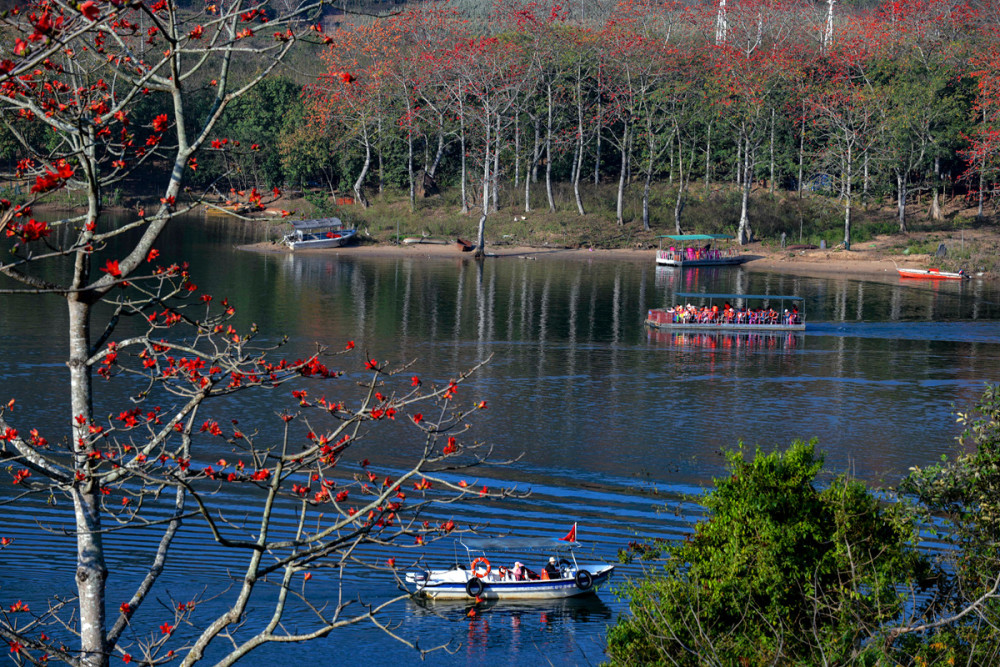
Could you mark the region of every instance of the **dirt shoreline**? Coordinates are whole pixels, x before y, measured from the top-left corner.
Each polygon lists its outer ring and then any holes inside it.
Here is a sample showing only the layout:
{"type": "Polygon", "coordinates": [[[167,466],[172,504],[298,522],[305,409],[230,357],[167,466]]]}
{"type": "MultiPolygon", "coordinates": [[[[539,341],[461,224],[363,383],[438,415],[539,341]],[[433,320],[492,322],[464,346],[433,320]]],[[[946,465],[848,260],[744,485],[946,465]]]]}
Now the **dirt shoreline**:
{"type": "MultiPolygon", "coordinates": [[[[928,255],[912,255],[898,259],[888,258],[878,250],[845,251],[841,249],[786,249],[774,250],[755,243],[744,248],[744,266],[751,270],[827,275],[832,274],[867,276],[889,275],[896,277],[896,266],[922,268],[933,264],[928,255]]],[[[625,261],[639,263],[653,263],[656,250],[642,249],[586,249],[502,246],[487,246],[488,258],[522,260],[625,261]]],[[[339,253],[370,257],[405,257],[429,260],[463,260],[472,258],[471,253],[460,251],[455,244],[427,244],[395,245],[366,243],[339,248],[297,250],[296,254],[320,254],[339,253]]],[[[290,251],[275,243],[265,242],[239,247],[244,251],[286,253],[290,251]]]]}

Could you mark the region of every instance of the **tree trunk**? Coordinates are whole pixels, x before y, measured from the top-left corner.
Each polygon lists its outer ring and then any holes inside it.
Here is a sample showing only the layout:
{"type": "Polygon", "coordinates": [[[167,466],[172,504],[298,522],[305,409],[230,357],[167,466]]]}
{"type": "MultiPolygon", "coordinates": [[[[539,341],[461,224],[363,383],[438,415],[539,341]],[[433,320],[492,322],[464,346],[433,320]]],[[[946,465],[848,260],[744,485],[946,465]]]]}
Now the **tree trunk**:
{"type": "MultiPolygon", "coordinates": [[[[675,234],[681,234],[681,215],[684,207],[685,177],[683,158],[683,145],[680,139],[680,135],[678,131],[678,142],[679,146],[678,157],[678,187],[674,210],[675,230],[675,234]]],[[[692,150],[692,158],[693,156],[693,148],[692,150]]]]}
{"type": "Polygon", "coordinates": [[[628,157],[629,135],[630,126],[626,121],[624,124],[621,145],[621,160],[619,181],[617,194],[616,213],[617,225],[624,226],[624,194],[626,181],[628,157]]]}
{"type": "Polygon", "coordinates": [[[378,194],[381,195],[384,191],[384,176],[383,143],[384,132],[382,126],[382,118],[379,114],[377,124],[377,131],[376,154],[378,177],[378,194]]]}
{"type": "Polygon", "coordinates": [[[363,131],[363,142],[365,150],[365,157],[360,174],[354,184],[353,188],[356,200],[363,208],[367,208],[369,204],[364,194],[363,187],[371,162],[371,145],[366,127],[363,131]]]}
{"type": "Polygon", "coordinates": [[[459,104],[460,138],[460,153],[461,187],[461,214],[468,214],[469,212],[467,189],[467,181],[468,177],[466,153],[466,140],[464,106],[460,99],[459,104]]]}
{"type": "MultiPolygon", "coordinates": [[[[407,103],[407,116],[408,120],[407,135],[408,160],[407,164],[408,168],[409,194],[410,211],[414,212],[416,208],[415,204],[416,198],[416,194],[414,168],[414,149],[413,140],[412,113],[408,100],[407,103]]],[[[397,237],[396,242],[400,241],[397,237]]]]}
{"type": "Polygon", "coordinates": [[[743,153],[743,141],[739,140],[737,148],[738,148],[737,153],[735,167],[735,181],[737,185],[741,185],[743,182],[743,162],[744,158],[743,153]]]}
{"type": "Polygon", "coordinates": [[[797,191],[798,199],[802,200],[803,189],[804,167],[804,139],[806,122],[805,121],[805,107],[803,104],[803,116],[801,121],[798,166],[798,174],[797,191]]]}
{"type": "Polygon", "coordinates": [[[521,156],[520,137],[520,126],[519,122],[520,114],[515,112],[514,115],[514,171],[514,188],[516,192],[520,185],[520,160],[521,156]]]}
{"type": "Polygon", "coordinates": [[[578,123],[577,132],[577,147],[573,179],[574,196],[578,211],[581,216],[585,215],[585,211],[580,190],[580,183],[583,164],[584,142],[584,126],[581,76],[578,69],[577,86],[577,119],[578,123]]]}
{"type": "Polygon", "coordinates": [[[492,194],[493,212],[498,211],[499,207],[498,197],[499,185],[498,179],[499,169],[499,158],[501,147],[501,138],[500,134],[501,120],[501,114],[497,112],[496,119],[495,145],[493,158],[494,162],[492,178],[492,194]]]}
{"type": "MultiPolygon", "coordinates": [[[[738,230],[738,244],[745,245],[751,242],[753,235],[749,219],[749,201],[752,184],[752,180],[751,176],[753,168],[751,161],[750,138],[746,137],[746,145],[742,151],[743,157],[742,169],[743,175],[741,193],[741,211],[738,230]]],[[[743,142],[740,142],[742,148],[743,142]]]]}
{"type": "Polygon", "coordinates": [[[649,196],[651,188],[651,182],[656,150],[655,136],[651,126],[651,119],[647,113],[646,124],[647,146],[648,157],[646,166],[642,202],[642,223],[644,231],[650,231],[649,218],[649,196]]]}
{"type": "MultiPolygon", "coordinates": [[[[76,583],[79,599],[81,655],[79,664],[96,667],[107,664],[106,639],[106,585],[108,574],[104,557],[100,508],[100,492],[91,476],[90,454],[94,452],[93,445],[73,446],[75,470],[84,478],[75,483],[71,492],[74,505],[77,550],[76,583]]],[[[74,443],[89,443],[90,435],[88,429],[93,415],[92,396],[92,376],[87,361],[90,355],[90,305],[83,293],[75,292],[68,296],[69,369],[74,443]]],[[[79,253],[76,261],[77,275],[87,275],[89,260],[79,253]]]]}
{"type": "Polygon", "coordinates": [[[534,183],[538,183],[538,169],[539,159],[542,154],[541,125],[541,117],[534,117],[534,137],[532,153],[533,155],[533,162],[531,170],[531,179],[534,183]]]}
{"type": "Polygon", "coordinates": [[[769,148],[770,155],[769,184],[769,194],[773,196],[774,194],[775,168],[775,154],[774,150],[775,132],[775,112],[772,107],[771,112],[770,145],[769,148]]]}
{"type": "Polygon", "coordinates": [[[485,223],[489,211],[490,161],[490,149],[492,138],[492,122],[489,116],[489,111],[486,109],[486,116],[484,124],[486,134],[484,144],[482,188],[482,214],[478,225],[477,240],[475,251],[475,257],[480,258],[485,255],[485,223]]]}
{"type": "Polygon", "coordinates": [[[555,208],[552,181],[552,143],[553,121],[553,105],[552,86],[550,81],[547,86],[547,113],[545,145],[546,165],[545,175],[546,183],[546,191],[549,209],[550,212],[555,212],[555,208]]]}
{"type": "Polygon", "coordinates": [[[863,203],[867,202],[869,186],[869,155],[868,151],[864,151],[863,170],[863,184],[862,199],[863,203]]]}
{"type": "Polygon", "coordinates": [[[906,178],[902,171],[896,169],[897,191],[897,207],[899,230],[902,233],[906,233],[906,205],[907,191],[906,178]]]}
{"type": "Polygon", "coordinates": [[[598,95],[597,128],[595,136],[595,158],[594,181],[594,185],[598,187],[600,180],[601,146],[602,122],[602,105],[600,97],[598,95]]]}
{"type": "Polygon", "coordinates": [[[438,114],[437,148],[434,160],[428,169],[426,169],[427,174],[433,179],[443,157],[444,149],[445,145],[443,123],[444,123],[443,114],[439,113],[438,114]]]}
{"type": "Polygon", "coordinates": [[[940,187],[941,183],[940,172],[940,158],[935,156],[934,163],[934,181],[932,191],[932,202],[930,216],[934,221],[941,221],[943,217],[940,204],[940,187]]]}
{"type": "Polygon", "coordinates": [[[704,188],[707,195],[709,189],[710,183],[711,146],[711,138],[712,122],[709,122],[707,130],[705,156],[704,188]]]}
{"type": "Polygon", "coordinates": [[[851,215],[852,211],[852,179],[853,175],[852,166],[852,147],[848,141],[847,151],[846,174],[844,190],[845,194],[845,213],[844,242],[845,250],[850,250],[851,215]]]}

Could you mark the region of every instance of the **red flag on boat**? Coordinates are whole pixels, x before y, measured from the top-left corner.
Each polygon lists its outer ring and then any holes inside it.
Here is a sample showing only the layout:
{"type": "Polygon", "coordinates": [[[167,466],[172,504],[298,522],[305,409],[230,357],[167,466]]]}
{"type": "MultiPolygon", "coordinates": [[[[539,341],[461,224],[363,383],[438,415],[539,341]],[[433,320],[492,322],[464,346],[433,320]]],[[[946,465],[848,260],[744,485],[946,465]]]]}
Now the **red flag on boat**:
{"type": "Polygon", "coordinates": [[[576,538],[577,525],[575,522],[573,526],[564,538],[560,538],[560,541],[575,542],[576,538]]]}

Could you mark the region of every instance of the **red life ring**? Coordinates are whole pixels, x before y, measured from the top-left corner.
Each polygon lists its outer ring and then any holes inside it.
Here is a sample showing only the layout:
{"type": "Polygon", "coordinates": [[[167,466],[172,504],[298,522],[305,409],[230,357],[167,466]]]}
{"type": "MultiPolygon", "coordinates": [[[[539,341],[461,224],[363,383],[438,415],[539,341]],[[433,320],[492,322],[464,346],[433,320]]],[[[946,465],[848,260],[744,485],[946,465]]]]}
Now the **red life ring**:
{"type": "Polygon", "coordinates": [[[491,570],[491,563],[484,557],[479,557],[471,562],[471,568],[473,575],[478,578],[484,578],[490,574],[491,570]],[[481,563],[484,564],[486,569],[481,575],[476,565],[481,563]]]}

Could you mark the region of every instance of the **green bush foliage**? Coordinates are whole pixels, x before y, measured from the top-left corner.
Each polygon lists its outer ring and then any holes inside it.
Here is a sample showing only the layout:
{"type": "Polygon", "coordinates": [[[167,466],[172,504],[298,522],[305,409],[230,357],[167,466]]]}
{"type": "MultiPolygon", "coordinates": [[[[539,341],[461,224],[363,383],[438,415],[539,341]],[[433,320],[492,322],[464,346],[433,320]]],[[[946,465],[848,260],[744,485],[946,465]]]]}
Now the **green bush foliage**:
{"type": "Polygon", "coordinates": [[[626,583],[620,593],[630,599],[630,615],[622,618],[608,633],[608,653],[611,664],[813,664],[878,663],[883,647],[875,640],[884,625],[900,618],[913,600],[909,592],[932,583],[935,572],[929,559],[914,548],[918,527],[903,505],[882,503],[865,485],[842,475],[821,490],[816,483],[824,462],[812,443],[795,442],[784,452],[763,453],[759,448],[748,461],[742,448],[726,453],[730,475],[716,480],[714,488],[700,500],[708,515],[682,543],[640,547],[648,558],[650,549],[662,550],[663,563],[643,579],[626,583]]]}

